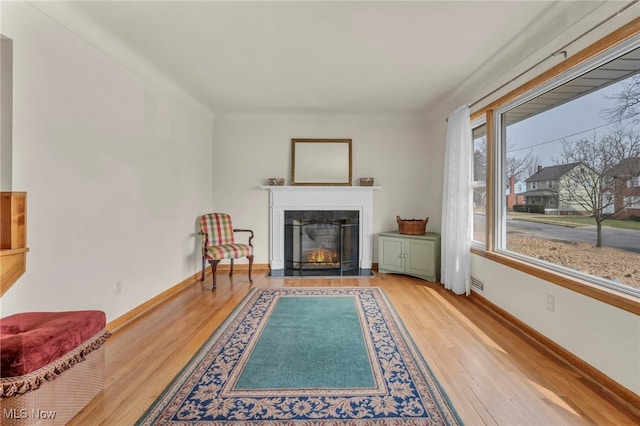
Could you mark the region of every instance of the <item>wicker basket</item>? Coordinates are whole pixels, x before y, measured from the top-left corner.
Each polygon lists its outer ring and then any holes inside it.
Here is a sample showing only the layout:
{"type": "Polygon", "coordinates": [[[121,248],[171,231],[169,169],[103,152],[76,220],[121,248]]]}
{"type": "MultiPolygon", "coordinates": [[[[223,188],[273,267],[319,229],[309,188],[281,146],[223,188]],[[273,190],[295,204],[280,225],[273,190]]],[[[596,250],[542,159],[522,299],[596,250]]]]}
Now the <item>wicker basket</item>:
{"type": "Polygon", "coordinates": [[[372,177],[363,177],[365,178],[360,178],[360,182],[361,186],[373,186],[374,182],[374,178],[372,177]]]}
{"type": "Polygon", "coordinates": [[[399,227],[399,233],[409,235],[424,235],[426,231],[426,226],[428,222],[429,218],[423,219],[401,219],[400,216],[397,216],[397,220],[399,227]]]}

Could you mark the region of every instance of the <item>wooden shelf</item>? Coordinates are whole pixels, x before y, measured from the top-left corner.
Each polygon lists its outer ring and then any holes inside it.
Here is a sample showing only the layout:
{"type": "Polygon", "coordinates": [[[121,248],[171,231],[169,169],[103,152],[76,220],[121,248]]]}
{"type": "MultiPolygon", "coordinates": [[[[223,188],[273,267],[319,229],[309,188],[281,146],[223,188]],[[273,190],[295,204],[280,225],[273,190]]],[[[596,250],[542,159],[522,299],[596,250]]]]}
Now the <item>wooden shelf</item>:
{"type": "Polygon", "coordinates": [[[29,250],[26,246],[26,192],[0,192],[0,297],[23,275],[26,270],[26,254],[29,250]]]}

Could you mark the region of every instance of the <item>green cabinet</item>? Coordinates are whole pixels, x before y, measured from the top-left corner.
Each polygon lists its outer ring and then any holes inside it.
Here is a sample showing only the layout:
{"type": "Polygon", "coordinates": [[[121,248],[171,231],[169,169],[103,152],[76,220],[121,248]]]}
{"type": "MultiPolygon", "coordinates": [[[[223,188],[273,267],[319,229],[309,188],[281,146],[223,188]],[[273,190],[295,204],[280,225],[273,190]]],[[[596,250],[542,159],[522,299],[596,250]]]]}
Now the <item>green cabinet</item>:
{"type": "Polygon", "coordinates": [[[429,232],[424,235],[407,235],[396,232],[385,232],[378,234],[378,272],[383,274],[388,273],[396,273],[409,275],[436,282],[440,280],[440,234],[429,232]]]}

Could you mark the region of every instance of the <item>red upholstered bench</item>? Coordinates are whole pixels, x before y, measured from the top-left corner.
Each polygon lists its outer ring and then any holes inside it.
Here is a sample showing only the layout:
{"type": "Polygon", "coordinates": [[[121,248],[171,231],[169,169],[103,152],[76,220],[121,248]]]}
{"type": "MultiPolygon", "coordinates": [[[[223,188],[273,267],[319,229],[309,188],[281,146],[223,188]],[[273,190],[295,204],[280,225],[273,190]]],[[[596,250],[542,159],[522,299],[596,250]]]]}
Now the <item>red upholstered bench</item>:
{"type": "Polygon", "coordinates": [[[49,425],[64,424],[79,412],[104,386],[104,343],[109,334],[105,329],[105,314],[100,311],[72,311],[68,312],[35,312],[15,314],[0,320],[0,416],[2,425],[22,425],[44,423],[49,425]]]}

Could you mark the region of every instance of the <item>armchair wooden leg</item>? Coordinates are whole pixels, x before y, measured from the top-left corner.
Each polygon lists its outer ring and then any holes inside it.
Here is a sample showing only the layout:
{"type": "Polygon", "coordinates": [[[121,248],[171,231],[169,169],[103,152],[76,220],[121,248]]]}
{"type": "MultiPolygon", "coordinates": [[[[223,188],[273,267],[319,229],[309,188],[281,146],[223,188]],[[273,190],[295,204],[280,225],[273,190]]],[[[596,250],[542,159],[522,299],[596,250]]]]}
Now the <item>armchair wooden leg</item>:
{"type": "Polygon", "coordinates": [[[212,291],[214,291],[216,290],[217,278],[217,264],[221,261],[219,260],[210,260],[211,270],[212,270],[213,284],[212,291]]]}
{"type": "Polygon", "coordinates": [[[249,265],[248,274],[250,283],[252,283],[252,268],[254,257],[253,255],[249,255],[251,256],[247,256],[247,257],[249,261],[249,265]]]}
{"type": "Polygon", "coordinates": [[[205,277],[205,271],[206,261],[204,255],[202,258],[202,272],[200,281],[204,281],[205,277]]]}
{"type": "Polygon", "coordinates": [[[230,271],[229,275],[230,277],[233,276],[234,259],[232,257],[230,260],[230,271]]]}

